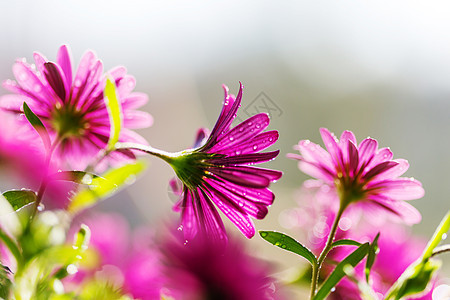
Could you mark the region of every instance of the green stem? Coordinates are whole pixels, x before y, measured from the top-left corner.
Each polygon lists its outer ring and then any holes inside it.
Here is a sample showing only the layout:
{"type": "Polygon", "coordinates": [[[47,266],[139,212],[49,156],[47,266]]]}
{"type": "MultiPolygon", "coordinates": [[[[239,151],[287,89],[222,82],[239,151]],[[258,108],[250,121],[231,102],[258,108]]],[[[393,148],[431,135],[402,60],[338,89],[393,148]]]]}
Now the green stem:
{"type": "Polygon", "coordinates": [[[347,205],[343,205],[341,204],[338,212],[336,216],[329,235],[325,246],[320,255],[318,259],[317,264],[313,265],[313,270],[311,288],[310,299],[314,298],[316,292],[318,279],[319,277],[319,272],[324,261],[327,255],[332,248],[332,246],[337,230],[340,219],[347,205]]]}
{"type": "Polygon", "coordinates": [[[135,143],[116,143],[116,145],[115,150],[126,149],[132,149],[141,151],[146,153],[160,158],[170,164],[173,160],[173,158],[178,154],[174,153],[171,153],[151,147],[152,146],[143,145],[135,143]]]}
{"type": "Polygon", "coordinates": [[[28,227],[34,218],[38,210],[40,204],[42,200],[43,195],[47,186],[48,168],[49,168],[50,162],[52,155],[58,144],[62,141],[62,137],[57,137],[56,139],[49,149],[46,157],[45,168],[44,176],[43,177],[38,191],[34,207],[28,223],[28,227]]]}
{"type": "Polygon", "coordinates": [[[12,238],[8,235],[2,230],[0,228],[0,240],[2,240],[11,253],[13,255],[17,262],[17,271],[15,272],[19,273],[21,271],[23,264],[23,257],[21,252],[19,248],[12,238]]]}

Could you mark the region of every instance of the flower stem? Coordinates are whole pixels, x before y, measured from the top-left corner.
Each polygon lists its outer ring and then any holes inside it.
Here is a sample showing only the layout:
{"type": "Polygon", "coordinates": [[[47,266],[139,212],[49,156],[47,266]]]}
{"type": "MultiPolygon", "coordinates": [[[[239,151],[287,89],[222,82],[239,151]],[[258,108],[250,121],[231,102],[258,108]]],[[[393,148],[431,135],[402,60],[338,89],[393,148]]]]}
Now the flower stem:
{"type": "Polygon", "coordinates": [[[340,219],[347,205],[343,205],[341,204],[333,224],[325,246],[320,255],[317,261],[317,264],[313,265],[312,279],[311,288],[310,299],[312,299],[315,295],[319,276],[319,272],[324,261],[327,255],[331,249],[337,230],[340,219]]]}
{"type": "Polygon", "coordinates": [[[115,150],[126,149],[132,149],[141,151],[146,153],[160,158],[169,163],[173,161],[174,154],[161,150],[151,147],[151,146],[134,143],[116,143],[115,148],[115,150]]]}

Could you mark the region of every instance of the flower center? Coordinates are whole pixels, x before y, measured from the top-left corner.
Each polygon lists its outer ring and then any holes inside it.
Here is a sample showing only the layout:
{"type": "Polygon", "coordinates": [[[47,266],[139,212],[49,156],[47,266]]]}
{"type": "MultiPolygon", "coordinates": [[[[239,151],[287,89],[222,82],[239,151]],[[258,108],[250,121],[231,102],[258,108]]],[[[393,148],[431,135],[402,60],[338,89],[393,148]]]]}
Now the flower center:
{"type": "Polygon", "coordinates": [[[84,118],[84,114],[71,105],[62,105],[62,106],[58,103],[55,107],[51,114],[51,120],[53,129],[57,132],[59,136],[64,138],[71,137],[79,137],[85,134],[86,130],[89,126],[88,122],[84,118]]]}
{"type": "Polygon", "coordinates": [[[188,189],[192,190],[202,185],[204,176],[209,177],[208,168],[213,165],[207,161],[215,156],[215,154],[212,154],[200,152],[181,152],[180,155],[171,157],[168,161],[175,171],[178,177],[188,189]]]}
{"type": "Polygon", "coordinates": [[[340,172],[335,180],[335,185],[337,189],[340,199],[342,205],[347,205],[351,203],[351,202],[355,202],[364,198],[365,198],[366,194],[365,186],[366,182],[361,180],[359,176],[349,176],[349,174],[344,174],[340,172]]]}

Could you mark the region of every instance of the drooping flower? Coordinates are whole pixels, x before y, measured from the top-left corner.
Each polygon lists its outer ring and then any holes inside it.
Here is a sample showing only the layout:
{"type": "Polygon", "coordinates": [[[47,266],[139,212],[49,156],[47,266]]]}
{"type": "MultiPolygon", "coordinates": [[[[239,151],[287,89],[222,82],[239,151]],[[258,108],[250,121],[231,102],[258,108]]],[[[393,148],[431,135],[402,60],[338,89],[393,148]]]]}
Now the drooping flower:
{"type": "Polygon", "coordinates": [[[393,155],[389,148],[378,149],[378,144],[376,140],[371,138],[366,138],[358,145],[354,134],[350,131],[344,131],[339,140],[325,128],[321,128],[320,132],[327,150],[307,140],[300,141],[297,147],[301,155],[291,155],[291,157],[299,160],[299,167],[303,172],[320,180],[324,183],[335,189],[341,201],[341,206],[347,207],[349,204],[356,203],[365,207],[379,208],[389,211],[402,219],[405,223],[412,224],[420,222],[422,216],[415,208],[402,200],[411,200],[420,198],[425,194],[420,182],[412,178],[398,177],[406,172],[409,166],[408,162],[403,159],[392,160],[393,155]]]}
{"type": "MultiPolygon", "coordinates": [[[[24,112],[21,104],[25,101],[34,113],[41,119],[51,136],[53,144],[59,142],[55,155],[63,165],[67,163],[72,169],[84,169],[96,156],[99,151],[105,147],[110,135],[110,123],[107,109],[104,100],[103,92],[106,82],[106,77],[110,76],[116,84],[118,97],[122,107],[123,119],[123,127],[119,141],[146,143],[142,137],[129,129],[141,128],[150,126],[152,122],[151,116],[144,112],[135,110],[148,102],[146,94],[132,92],[135,86],[135,80],[132,76],[127,75],[125,67],[116,67],[103,75],[103,64],[92,51],[87,51],[82,58],[75,74],[73,69],[71,55],[68,47],[64,45],[59,48],[56,62],[49,61],[39,53],[34,53],[35,66],[28,64],[23,60],[18,60],[13,66],[13,72],[17,81],[10,80],[4,81],[3,86],[14,94],[6,95],[1,98],[0,105],[4,110],[16,113],[24,112]]],[[[110,154],[109,162],[113,163],[134,155],[128,151],[116,152],[110,154]]]]}
{"type": "Polygon", "coordinates": [[[263,132],[269,124],[269,116],[265,113],[260,113],[249,118],[232,129],[230,127],[240,105],[242,96],[242,84],[237,97],[228,94],[228,89],[224,85],[225,97],[221,113],[209,137],[205,130],[200,130],[196,140],[197,148],[181,152],[166,159],[172,166],[183,185],[181,198],[174,208],[177,211],[181,211],[181,227],[188,242],[199,232],[220,241],[226,241],[226,235],[223,223],[216,209],[214,204],[230,219],[247,238],[251,238],[255,233],[255,229],[251,217],[258,219],[264,218],[268,212],[268,207],[274,202],[274,195],[268,188],[271,182],[278,180],[283,174],[279,171],[248,166],[255,164],[270,161],[278,155],[279,150],[270,152],[258,153],[275,143],[278,138],[278,131],[263,132]]]}

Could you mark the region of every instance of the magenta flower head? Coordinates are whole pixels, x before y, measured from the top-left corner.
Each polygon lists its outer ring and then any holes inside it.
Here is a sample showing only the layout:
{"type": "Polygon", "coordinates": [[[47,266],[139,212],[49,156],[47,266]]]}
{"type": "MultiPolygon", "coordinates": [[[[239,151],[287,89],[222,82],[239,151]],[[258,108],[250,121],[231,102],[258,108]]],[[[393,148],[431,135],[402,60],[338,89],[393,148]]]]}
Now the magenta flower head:
{"type": "Polygon", "coordinates": [[[218,241],[226,241],[224,225],[213,203],[230,219],[247,238],[251,238],[255,233],[255,229],[251,217],[258,219],[264,218],[268,212],[268,206],[274,202],[274,195],[268,188],[271,182],[276,181],[283,174],[279,171],[248,166],[272,160],[278,155],[279,150],[270,152],[258,153],[276,142],[278,138],[278,131],[262,132],[269,124],[269,117],[265,112],[253,116],[231,129],[231,124],[241,103],[242,89],[242,84],[237,97],[228,94],[228,89],[224,85],[225,97],[221,114],[208,138],[203,130],[199,131],[196,144],[201,146],[197,148],[181,152],[171,156],[167,161],[171,164],[183,184],[181,200],[173,207],[177,211],[181,211],[181,224],[186,240],[192,239],[199,231],[218,241]],[[201,140],[206,140],[202,146],[201,140]]]}
{"type": "Polygon", "coordinates": [[[272,269],[270,264],[249,254],[242,243],[234,238],[230,238],[229,242],[225,248],[218,244],[212,243],[203,239],[194,239],[187,248],[177,238],[167,239],[161,244],[162,262],[164,266],[164,284],[163,295],[170,299],[183,300],[221,299],[225,300],[240,299],[256,300],[275,299],[285,299],[284,292],[270,275],[272,269]]]}
{"type": "Polygon", "coordinates": [[[350,131],[344,131],[339,140],[325,128],[321,128],[320,132],[327,150],[307,140],[300,141],[297,147],[301,155],[291,155],[291,157],[299,160],[299,167],[303,172],[320,180],[336,190],[341,202],[341,207],[346,207],[350,204],[357,203],[365,207],[380,208],[388,211],[399,217],[408,224],[420,223],[421,215],[414,207],[403,201],[421,198],[425,194],[420,182],[412,178],[398,177],[406,172],[409,166],[408,162],[403,159],[392,160],[393,154],[389,148],[378,149],[378,144],[376,140],[371,138],[366,138],[358,145],[354,134],[350,131]]]}
{"type": "MultiPolygon", "coordinates": [[[[31,109],[42,121],[52,137],[52,143],[59,143],[55,153],[60,162],[67,162],[72,169],[84,169],[101,149],[105,148],[110,134],[110,124],[108,112],[104,100],[103,91],[106,84],[106,76],[103,72],[103,64],[92,51],[86,51],[75,73],[72,64],[71,55],[67,46],[63,45],[59,49],[55,63],[51,62],[38,52],[34,53],[35,65],[29,65],[23,60],[18,60],[12,68],[17,81],[10,80],[4,81],[3,86],[14,94],[3,96],[0,102],[0,106],[5,110],[16,113],[23,113],[22,103],[25,101],[31,109]]],[[[119,140],[123,141],[145,143],[144,138],[129,129],[141,128],[150,126],[152,122],[151,116],[147,113],[135,110],[145,104],[148,100],[146,95],[132,92],[135,86],[135,80],[132,76],[127,75],[125,67],[116,67],[107,73],[114,81],[117,87],[117,95],[122,106],[123,120],[123,127],[119,140]]],[[[119,161],[133,155],[130,151],[121,153],[116,151],[110,157],[110,162],[119,161]]]]}

